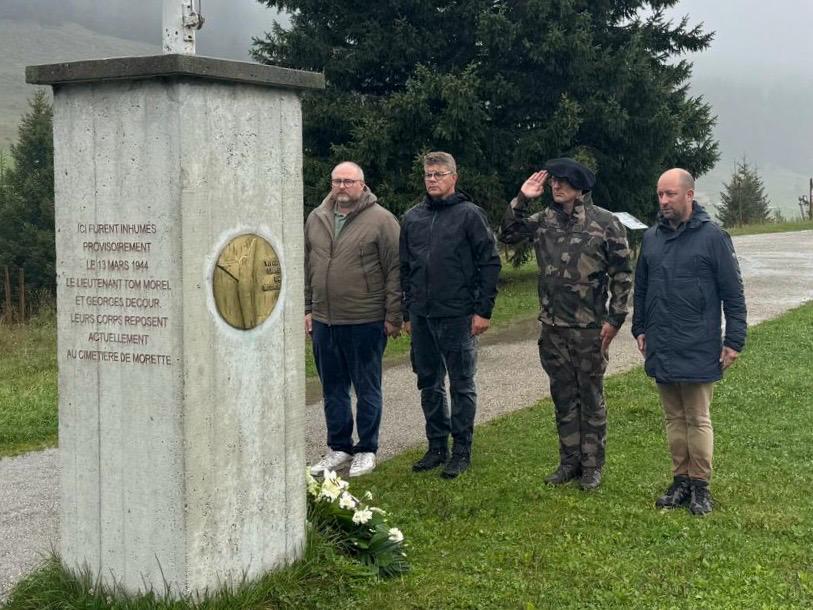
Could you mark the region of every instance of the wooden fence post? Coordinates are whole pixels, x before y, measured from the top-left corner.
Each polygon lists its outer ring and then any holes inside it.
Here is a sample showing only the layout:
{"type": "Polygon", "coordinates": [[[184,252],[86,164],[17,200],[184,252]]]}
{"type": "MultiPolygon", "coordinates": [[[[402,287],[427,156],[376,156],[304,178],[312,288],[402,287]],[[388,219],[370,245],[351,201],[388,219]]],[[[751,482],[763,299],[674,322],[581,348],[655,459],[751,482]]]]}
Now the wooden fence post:
{"type": "Polygon", "coordinates": [[[13,322],[13,313],[11,291],[11,280],[8,266],[4,265],[4,286],[6,306],[5,315],[9,322],[13,322]]]}
{"type": "Polygon", "coordinates": [[[25,291],[24,274],[24,270],[21,266],[19,274],[19,320],[21,323],[26,321],[26,304],[25,291]]]}

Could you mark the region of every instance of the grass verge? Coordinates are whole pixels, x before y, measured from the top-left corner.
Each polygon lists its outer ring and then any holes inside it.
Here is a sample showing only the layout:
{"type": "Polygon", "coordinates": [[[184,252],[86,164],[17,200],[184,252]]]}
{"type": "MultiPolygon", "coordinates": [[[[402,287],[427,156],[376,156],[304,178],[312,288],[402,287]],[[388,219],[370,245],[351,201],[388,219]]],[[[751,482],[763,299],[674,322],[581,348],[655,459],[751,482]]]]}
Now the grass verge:
{"type": "Polygon", "coordinates": [[[733,227],[727,230],[732,236],[771,233],[776,233],[807,230],[813,230],[813,221],[797,221],[778,223],[771,223],[747,225],[739,227],[733,227]]]}
{"type": "MultiPolygon", "coordinates": [[[[200,607],[259,608],[275,607],[319,608],[330,598],[330,608],[727,608],[810,608],[813,602],[813,453],[813,376],[801,365],[813,351],[813,303],[751,329],[748,348],[716,390],[712,409],[716,435],[715,478],[711,487],[717,503],[712,515],[697,519],[684,510],[658,512],[652,502],[672,479],[656,390],[640,369],[606,380],[609,415],[608,459],[604,484],[594,493],[584,493],[574,486],[547,488],[541,480],[556,465],[557,445],[549,400],[477,428],[472,469],[454,482],[440,479],[435,472],[413,475],[408,466],[419,454],[413,451],[381,464],[377,470],[353,486],[371,490],[407,537],[412,571],[401,579],[333,584],[329,578],[302,586],[295,585],[273,604],[257,599],[233,598],[232,605],[200,607]]],[[[55,584],[51,581],[39,588],[18,586],[10,610],[36,608],[26,602],[55,584]]],[[[112,605],[81,605],[71,582],[57,591],[65,597],[48,608],[108,608],[112,605]]],[[[324,571],[334,569],[330,559],[324,571]]]]}
{"type": "Polygon", "coordinates": [[[45,313],[28,325],[0,325],[0,457],[55,445],[57,438],[57,379],[56,356],[56,325],[54,313],[45,313]]]}

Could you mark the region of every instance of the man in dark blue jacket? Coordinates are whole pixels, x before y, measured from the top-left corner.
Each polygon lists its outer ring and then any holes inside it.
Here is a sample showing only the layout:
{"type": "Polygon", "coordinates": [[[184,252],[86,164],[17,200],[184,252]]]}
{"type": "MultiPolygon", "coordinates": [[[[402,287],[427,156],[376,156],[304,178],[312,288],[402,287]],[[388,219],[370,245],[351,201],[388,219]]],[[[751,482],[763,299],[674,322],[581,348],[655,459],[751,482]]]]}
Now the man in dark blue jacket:
{"type": "Polygon", "coordinates": [[[674,481],[656,503],[658,508],[674,508],[687,505],[693,514],[704,515],[712,511],[712,501],[708,486],[712,471],[713,433],[709,410],[714,385],[743,349],[746,336],[746,309],[741,276],[731,239],[694,199],[694,179],[687,171],[675,168],[663,173],[657,186],[660,211],[657,224],[645,232],[635,275],[634,311],[632,332],[645,359],[645,372],[656,380],[665,414],[667,439],[672,457],[674,481]],[[721,336],[721,302],[726,321],[725,338],[721,336]]]}
{"type": "Polygon", "coordinates": [[[497,291],[497,282],[501,266],[494,235],[489,226],[484,212],[464,193],[456,190],[457,175],[455,159],[447,153],[433,152],[424,157],[424,178],[427,195],[423,202],[407,211],[403,218],[400,239],[401,282],[404,298],[404,331],[412,335],[411,358],[421,396],[429,450],[412,468],[416,471],[429,470],[445,464],[442,474],[445,478],[454,478],[467,469],[470,461],[476,402],[475,380],[477,348],[477,337],[488,329],[497,291]],[[444,381],[448,372],[452,407],[450,412],[444,381]],[[453,438],[452,456],[448,457],[448,436],[453,438]]]}

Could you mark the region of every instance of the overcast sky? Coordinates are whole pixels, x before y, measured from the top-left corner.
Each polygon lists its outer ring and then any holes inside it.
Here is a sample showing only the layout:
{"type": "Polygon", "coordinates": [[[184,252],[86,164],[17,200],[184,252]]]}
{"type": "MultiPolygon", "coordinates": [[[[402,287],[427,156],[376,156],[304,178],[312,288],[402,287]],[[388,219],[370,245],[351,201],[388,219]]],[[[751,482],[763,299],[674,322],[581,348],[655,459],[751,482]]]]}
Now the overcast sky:
{"type": "Polygon", "coordinates": [[[785,77],[789,75],[805,76],[808,80],[813,79],[813,0],[682,0],[670,13],[676,17],[689,14],[691,26],[702,22],[706,31],[711,30],[717,33],[710,49],[693,57],[696,75],[703,76],[727,72],[734,76],[751,79],[785,77]]]}

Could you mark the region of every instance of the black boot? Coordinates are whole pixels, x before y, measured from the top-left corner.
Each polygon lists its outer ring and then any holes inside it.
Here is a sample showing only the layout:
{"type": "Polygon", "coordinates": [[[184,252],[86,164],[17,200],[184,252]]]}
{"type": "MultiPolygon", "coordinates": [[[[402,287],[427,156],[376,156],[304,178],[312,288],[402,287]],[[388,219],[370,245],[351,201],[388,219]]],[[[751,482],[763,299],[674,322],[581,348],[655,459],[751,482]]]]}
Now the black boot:
{"type": "Polygon", "coordinates": [[[555,471],[544,479],[545,482],[552,485],[560,485],[581,476],[581,467],[578,465],[560,464],[556,471],[555,471]]]}
{"type": "Polygon", "coordinates": [[[451,479],[455,478],[468,469],[470,462],[470,450],[464,449],[454,449],[452,453],[451,457],[441,473],[442,478],[451,479]]]}
{"type": "Polygon", "coordinates": [[[703,516],[711,512],[713,504],[707,481],[699,479],[690,479],[691,491],[691,497],[689,503],[689,509],[692,514],[699,516],[703,516]]]}
{"type": "Polygon", "coordinates": [[[657,508],[671,509],[686,506],[689,504],[691,493],[690,480],[687,476],[679,475],[674,477],[673,482],[663,495],[658,498],[655,504],[657,508]]]}
{"type": "Polygon", "coordinates": [[[414,472],[418,472],[430,470],[442,465],[447,461],[448,455],[448,449],[444,447],[430,447],[428,450],[420,460],[413,464],[412,469],[414,472]]]}
{"type": "Polygon", "coordinates": [[[583,468],[579,483],[580,489],[587,491],[595,489],[600,485],[602,473],[600,468],[583,468]]]}

